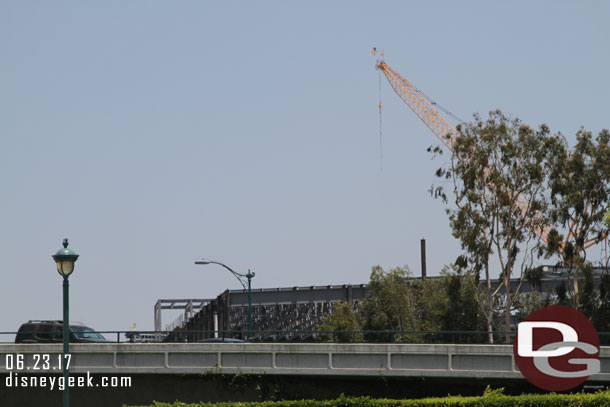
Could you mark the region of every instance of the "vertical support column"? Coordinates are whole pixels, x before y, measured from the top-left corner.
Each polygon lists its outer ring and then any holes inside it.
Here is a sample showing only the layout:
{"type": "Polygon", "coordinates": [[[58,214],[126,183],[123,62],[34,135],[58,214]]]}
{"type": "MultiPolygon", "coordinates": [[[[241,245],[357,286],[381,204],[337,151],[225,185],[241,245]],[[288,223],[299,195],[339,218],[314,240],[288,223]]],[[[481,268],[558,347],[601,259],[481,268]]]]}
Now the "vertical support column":
{"type": "Polygon", "coordinates": [[[193,304],[192,300],[188,300],[187,304],[185,306],[184,317],[184,321],[187,322],[191,317],[193,313],[193,304]]]}
{"type": "Polygon", "coordinates": [[[426,242],[424,238],[422,238],[421,241],[421,276],[422,280],[425,280],[427,271],[426,270],[426,242]]]}
{"type": "MultiPolygon", "coordinates": [[[[232,329],[231,322],[231,304],[230,291],[226,289],[222,296],[222,306],[221,315],[222,318],[220,326],[221,326],[221,331],[228,331],[232,329]]],[[[222,332],[221,337],[227,337],[227,332],[222,332]]],[[[233,334],[232,332],[229,334],[233,334]]]]}
{"type": "Polygon", "coordinates": [[[155,305],[154,308],[154,330],[156,331],[160,331],[162,326],[161,321],[161,300],[158,300],[155,305]]]}
{"type": "Polygon", "coordinates": [[[63,399],[63,407],[69,407],[70,403],[69,390],[69,368],[67,365],[67,359],[66,355],[70,353],[69,348],[69,285],[68,276],[64,275],[63,278],[63,364],[62,362],[64,382],[63,399]]]}
{"type": "Polygon", "coordinates": [[[248,272],[247,276],[248,280],[248,341],[252,342],[253,336],[253,331],[252,310],[252,300],[251,283],[252,275],[249,269],[248,272]]]}

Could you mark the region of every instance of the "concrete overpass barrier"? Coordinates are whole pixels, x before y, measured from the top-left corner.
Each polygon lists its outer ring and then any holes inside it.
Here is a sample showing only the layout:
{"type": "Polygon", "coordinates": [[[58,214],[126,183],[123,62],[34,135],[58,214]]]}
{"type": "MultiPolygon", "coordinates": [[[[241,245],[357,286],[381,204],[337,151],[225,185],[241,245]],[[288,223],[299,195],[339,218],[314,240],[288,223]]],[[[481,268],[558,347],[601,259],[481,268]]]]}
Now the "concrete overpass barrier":
{"type": "MultiPolygon", "coordinates": [[[[220,373],[231,374],[242,373],[296,375],[383,376],[469,378],[497,378],[518,379],[522,377],[515,364],[512,345],[371,344],[291,343],[197,343],[134,344],[71,344],[72,359],[70,369],[71,373],[130,374],[189,374],[220,373]]],[[[7,355],[23,354],[25,364],[19,374],[61,374],[59,369],[35,370],[35,355],[50,355],[51,367],[55,367],[62,350],[62,344],[1,344],[0,349],[0,374],[10,373],[6,365],[7,355]]],[[[610,380],[610,347],[602,347],[600,352],[601,372],[591,377],[592,380],[610,380]]]]}

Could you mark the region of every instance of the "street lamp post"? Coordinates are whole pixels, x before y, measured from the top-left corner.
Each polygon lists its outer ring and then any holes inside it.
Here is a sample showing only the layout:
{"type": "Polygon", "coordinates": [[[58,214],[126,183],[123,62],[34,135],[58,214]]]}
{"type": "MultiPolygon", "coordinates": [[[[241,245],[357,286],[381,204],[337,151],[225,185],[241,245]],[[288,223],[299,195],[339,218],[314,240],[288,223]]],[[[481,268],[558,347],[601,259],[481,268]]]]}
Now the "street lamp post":
{"type": "Polygon", "coordinates": [[[79,255],[72,250],[68,248],[68,239],[63,239],[63,249],[58,250],[52,257],[57,264],[58,273],[63,277],[63,364],[62,362],[64,380],[63,403],[63,407],[69,407],[69,367],[66,363],[67,359],[66,355],[69,355],[69,283],[68,279],[74,268],[74,262],[78,259],[79,255]]]}
{"type": "Polygon", "coordinates": [[[246,283],[244,282],[244,278],[247,279],[248,301],[248,340],[252,342],[253,336],[253,330],[252,307],[251,280],[256,274],[249,269],[247,274],[237,273],[229,267],[222,263],[215,261],[204,259],[200,259],[194,262],[199,265],[215,264],[219,265],[223,267],[233,274],[238,280],[244,289],[246,289],[246,283]]]}

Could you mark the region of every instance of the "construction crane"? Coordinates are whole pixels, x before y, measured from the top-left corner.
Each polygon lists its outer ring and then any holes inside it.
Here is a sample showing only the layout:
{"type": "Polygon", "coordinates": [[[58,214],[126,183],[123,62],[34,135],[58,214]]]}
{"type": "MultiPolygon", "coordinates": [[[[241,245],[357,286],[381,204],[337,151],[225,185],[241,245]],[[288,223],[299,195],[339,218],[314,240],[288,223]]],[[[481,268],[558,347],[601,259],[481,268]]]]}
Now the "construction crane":
{"type": "MultiPolygon", "coordinates": [[[[454,144],[456,139],[459,135],[457,131],[439,112],[436,108],[437,104],[419,90],[410,82],[404,78],[394,70],[381,58],[376,66],[385,76],[390,85],[396,93],[450,151],[453,151],[454,144]]],[[[519,195],[516,203],[523,213],[527,213],[528,201],[521,195],[519,195]]],[[[534,228],[533,231],[537,236],[548,242],[548,231],[544,228],[534,228]]],[[[459,120],[455,115],[443,109],[450,115],[459,120]]],[[[561,249],[564,247],[564,242],[562,242],[561,249]]]]}
{"type": "MultiPolygon", "coordinates": [[[[445,113],[462,122],[459,118],[440,106],[390,67],[383,59],[378,61],[376,66],[384,75],[395,92],[424,123],[449,150],[453,152],[453,148],[456,138],[460,136],[457,131],[439,112],[435,106],[441,108],[445,113]]],[[[533,233],[548,243],[548,226],[543,228],[534,228],[533,233]]],[[[516,204],[525,214],[527,211],[528,201],[521,195],[519,195],[516,204]]],[[[559,249],[561,253],[570,238],[573,232],[574,222],[571,227],[568,234],[561,243],[559,249]]],[[[585,242],[583,249],[585,250],[600,242],[596,237],[585,242]]],[[[383,50],[379,55],[383,58],[383,50]]],[[[534,216],[540,216],[537,211],[534,216]]]]}
{"type": "Polygon", "coordinates": [[[412,84],[387,65],[384,60],[378,62],[377,67],[384,75],[395,92],[439,139],[448,149],[453,150],[453,145],[458,134],[454,128],[438,111],[427,97],[412,84]]]}

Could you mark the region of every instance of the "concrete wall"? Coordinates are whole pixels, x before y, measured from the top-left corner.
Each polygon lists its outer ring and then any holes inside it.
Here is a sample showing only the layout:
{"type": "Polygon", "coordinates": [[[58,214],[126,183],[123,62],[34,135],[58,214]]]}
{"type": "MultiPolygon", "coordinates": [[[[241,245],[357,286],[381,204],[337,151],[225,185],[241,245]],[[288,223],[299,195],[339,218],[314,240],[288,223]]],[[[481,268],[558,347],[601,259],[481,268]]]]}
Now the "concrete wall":
{"type": "MultiPolygon", "coordinates": [[[[186,374],[219,373],[227,374],[244,373],[275,375],[369,376],[406,377],[468,378],[493,378],[516,379],[522,378],[514,362],[512,345],[443,345],[421,344],[326,344],[246,343],[242,344],[220,343],[186,343],[178,344],[71,344],[72,360],[71,371],[75,373],[142,374],[186,374]]],[[[56,355],[61,353],[61,345],[26,345],[9,344],[0,346],[0,374],[9,373],[5,366],[6,354],[26,354],[26,367],[33,367],[32,354],[47,354],[56,355]]],[[[601,372],[590,379],[610,381],[610,347],[602,347],[600,355],[601,372]]],[[[24,373],[50,373],[28,369],[24,373]]]]}
{"type": "MultiPolygon", "coordinates": [[[[228,344],[187,343],[183,344],[72,344],[73,359],[71,376],[83,377],[88,371],[98,384],[102,375],[132,378],[132,385],[128,388],[75,388],[71,390],[72,406],[119,407],[123,405],[149,405],[154,400],[170,402],[177,400],[185,402],[254,401],[273,399],[319,399],[334,398],[340,395],[404,398],[443,396],[449,394],[480,395],[487,385],[506,388],[509,394],[538,391],[515,370],[511,346],[501,345],[295,344],[228,344]]],[[[61,391],[42,388],[6,387],[6,380],[17,372],[20,377],[39,375],[60,377],[60,370],[33,372],[33,354],[50,354],[54,358],[61,353],[61,345],[9,345],[0,345],[0,406],[31,407],[61,405],[61,391]],[[21,354],[26,356],[25,368],[18,372],[5,370],[6,354],[21,354]]],[[[604,346],[601,351],[601,373],[590,378],[585,384],[606,387],[610,382],[610,348],[604,346]]],[[[587,390],[582,386],[573,391],[587,390]]]]}

